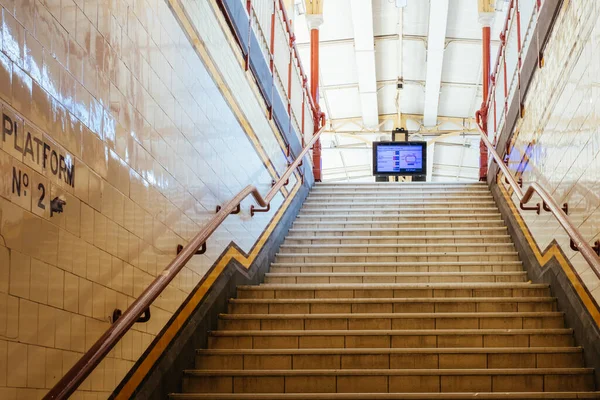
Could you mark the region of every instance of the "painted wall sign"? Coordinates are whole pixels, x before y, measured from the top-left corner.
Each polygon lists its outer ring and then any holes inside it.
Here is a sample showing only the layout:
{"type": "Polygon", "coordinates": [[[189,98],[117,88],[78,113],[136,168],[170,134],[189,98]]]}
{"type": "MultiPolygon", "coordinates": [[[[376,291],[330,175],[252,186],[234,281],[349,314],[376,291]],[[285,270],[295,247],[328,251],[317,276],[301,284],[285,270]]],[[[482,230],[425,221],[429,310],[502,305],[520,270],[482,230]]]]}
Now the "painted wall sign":
{"type": "MultiPolygon", "coordinates": [[[[68,185],[74,188],[75,182],[75,166],[73,161],[73,157],[69,154],[61,154],[59,150],[52,145],[34,136],[31,132],[20,129],[19,124],[8,115],[4,113],[2,115],[2,140],[4,143],[12,141],[14,149],[22,154],[24,158],[29,158],[35,163],[55,175],[59,180],[63,180],[68,185]],[[24,134],[24,139],[21,146],[19,137],[24,134]]],[[[13,191],[14,193],[16,175],[13,170],[13,191]]]]}

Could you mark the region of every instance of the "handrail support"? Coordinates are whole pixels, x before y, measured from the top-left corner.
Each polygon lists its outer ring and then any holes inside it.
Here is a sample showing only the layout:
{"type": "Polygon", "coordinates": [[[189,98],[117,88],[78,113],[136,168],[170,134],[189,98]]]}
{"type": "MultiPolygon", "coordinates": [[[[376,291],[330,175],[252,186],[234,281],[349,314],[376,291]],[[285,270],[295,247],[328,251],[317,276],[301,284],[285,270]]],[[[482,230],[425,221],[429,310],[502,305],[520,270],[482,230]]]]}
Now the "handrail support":
{"type": "MultiPolygon", "coordinates": [[[[148,309],[145,309],[141,316],[135,321],[138,323],[144,323],[149,321],[151,317],[150,307],[146,308],[148,309]]],[[[122,310],[117,308],[113,311],[112,318],[112,323],[114,324],[122,315],[122,310]]]]}
{"type": "MultiPolygon", "coordinates": [[[[200,248],[193,254],[198,255],[200,255],[205,253],[207,249],[206,242],[204,242],[200,248]]],[[[180,244],[178,244],[177,247],[177,254],[178,254],[183,250],[184,246],[180,244]]]]}
{"type": "MultiPolygon", "coordinates": [[[[241,211],[241,205],[238,204],[236,208],[230,213],[230,215],[239,214],[241,211]]],[[[216,211],[217,213],[223,208],[219,205],[217,205],[216,207],[216,211]]]]}
{"type": "Polygon", "coordinates": [[[520,208],[523,210],[530,211],[528,210],[535,211],[539,215],[541,211],[541,207],[540,203],[538,203],[534,206],[525,206],[523,202],[521,200],[520,203],[520,208]]]}
{"type": "MultiPolygon", "coordinates": [[[[599,257],[600,255],[600,240],[596,240],[594,244],[594,246],[590,246],[595,252],[599,257]]],[[[570,239],[570,248],[575,251],[579,251],[579,246],[575,243],[573,239],[570,239]]]]}
{"type": "Polygon", "coordinates": [[[252,217],[256,213],[269,212],[270,210],[270,204],[269,204],[265,207],[267,208],[257,208],[253,205],[250,206],[250,214],[252,217]]]}
{"type": "MultiPolygon", "coordinates": [[[[563,203],[562,209],[564,213],[568,215],[569,207],[568,208],[568,203],[563,203]]],[[[545,211],[550,212],[552,212],[551,211],[550,207],[545,203],[547,202],[543,202],[543,206],[542,206],[545,211]]]]}

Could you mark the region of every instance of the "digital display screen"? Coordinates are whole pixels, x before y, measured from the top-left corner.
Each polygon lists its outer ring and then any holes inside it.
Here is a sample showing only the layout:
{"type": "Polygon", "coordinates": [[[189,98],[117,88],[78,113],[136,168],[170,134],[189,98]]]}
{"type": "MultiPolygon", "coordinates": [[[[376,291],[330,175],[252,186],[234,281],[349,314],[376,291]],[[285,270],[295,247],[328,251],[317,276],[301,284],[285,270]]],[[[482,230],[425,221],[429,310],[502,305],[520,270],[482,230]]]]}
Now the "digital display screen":
{"type": "Polygon", "coordinates": [[[373,173],[376,175],[426,175],[426,142],[373,142],[373,173]]]}

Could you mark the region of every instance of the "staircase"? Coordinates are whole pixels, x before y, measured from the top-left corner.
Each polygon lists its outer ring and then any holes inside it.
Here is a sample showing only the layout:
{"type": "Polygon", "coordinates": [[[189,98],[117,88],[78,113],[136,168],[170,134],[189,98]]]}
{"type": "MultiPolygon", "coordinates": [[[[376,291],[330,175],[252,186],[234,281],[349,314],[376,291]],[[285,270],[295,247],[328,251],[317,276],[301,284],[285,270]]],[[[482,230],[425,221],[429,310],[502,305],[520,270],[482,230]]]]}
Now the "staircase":
{"type": "Polygon", "coordinates": [[[171,394],[171,398],[204,399],[547,399],[600,398],[595,389],[593,370],[584,367],[582,348],[575,346],[572,332],[566,325],[547,284],[530,283],[486,184],[375,184],[316,184],[261,286],[239,286],[237,299],[231,299],[228,314],[221,315],[218,330],[210,333],[208,349],[197,350],[195,370],[184,371],[183,394],[171,394]]]}

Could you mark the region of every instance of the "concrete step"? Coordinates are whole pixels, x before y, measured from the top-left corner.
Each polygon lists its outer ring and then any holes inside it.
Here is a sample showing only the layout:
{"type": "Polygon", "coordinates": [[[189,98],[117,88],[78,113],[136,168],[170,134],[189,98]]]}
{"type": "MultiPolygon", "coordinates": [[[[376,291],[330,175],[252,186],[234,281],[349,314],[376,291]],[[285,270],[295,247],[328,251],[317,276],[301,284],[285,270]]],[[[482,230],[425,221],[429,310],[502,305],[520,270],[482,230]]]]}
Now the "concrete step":
{"type": "Polygon", "coordinates": [[[481,226],[477,226],[477,223],[458,227],[453,227],[448,224],[434,224],[429,225],[425,228],[420,227],[414,228],[411,224],[387,225],[381,225],[384,227],[370,227],[371,224],[355,225],[349,225],[348,227],[334,226],[333,225],[316,227],[316,223],[310,224],[299,224],[297,221],[288,233],[288,237],[304,237],[328,235],[337,236],[389,236],[393,235],[399,237],[430,236],[434,238],[439,235],[445,236],[454,234],[471,235],[483,235],[503,233],[507,232],[507,227],[500,224],[481,226]]]}
{"type": "Polygon", "coordinates": [[[442,369],[525,368],[580,368],[584,366],[582,347],[560,347],[556,348],[546,347],[533,348],[527,347],[513,347],[511,348],[391,348],[355,349],[349,348],[335,349],[204,349],[196,351],[195,369],[202,370],[230,369],[236,370],[249,369],[253,370],[286,369],[401,369],[411,368],[418,369],[442,369]]]}
{"type": "Polygon", "coordinates": [[[564,327],[564,314],[560,312],[506,312],[486,313],[375,313],[363,314],[359,313],[319,314],[223,314],[219,315],[218,330],[227,330],[339,330],[346,329],[350,330],[379,329],[385,330],[400,329],[539,329],[547,328],[555,329],[564,327]]]}
{"type": "Polygon", "coordinates": [[[396,253],[400,254],[422,252],[422,251],[434,253],[457,252],[496,252],[513,251],[514,247],[513,243],[446,243],[433,242],[435,243],[385,243],[369,244],[365,243],[359,244],[312,244],[308,245],[304,244],[281,244],[278,254],[327,254],[331,253],[342,254],[352,254],[359,253],[369,254],[396,253]]]}
{"type": "Polygon", "coordinates": [[[348,227],[365,228],[411,228],[413,233],[418,229],[424,230],[441,228],[476,227],[505,227],[503,220],[446,220],[442,219],[436,220],[408,221],[401,221],[387,220],[383,221],[357,220],[346,221],[336,220],[312,221],[304,219],[298,219],[293,224],[294,228],[298,227],[311,226],[321,228],[329,228],[333,227],[344,228],[348,227]]]}
{"type": "Polygon", "coordinates": [[[464,298],[383,298],[377,299],[369,298],[305,299],[229,299],[228,312],[232,314],[284,314],[337,313],[419,313],[492,312],[542,312],[557,311],[556,299],[551,297],[491,298],[464,298]]]}
{"type": "Polygon", "coordinates": [[[540,400],[600,399],[600,392],[502,392],[496,393],[476,392],[466,392],[464,393],[344,393],[238,393],[233,394],[223,393],[178,393],[169,395],[171,399],[192,400],[274,400],[278,399],[299,400],[470,400],[474,399],[493,400],[540,400]]]}
{"type": "Polygon", "coordinates": [[[583,368],[546,368],[490,369],[413,369],[357,370],[353,369],[287,370],[185,370],[183,392],[256,393],[267,392],[276,393],[326,393],[331,392],[372,393],[393,392],[434,393],[480,392],[533,391],[594,391],[593,369],[583,368]]]}
{"type": "Polygon", "coordinates": [[[406,212],[410,210],[419,211],[423,213],[436,212],[448,213],[450,210],[465,213],[492,212],[497,211],[497,207],[493,201],[485,202],[475,202],[471,203],[463,202],[451,202],[406,202],[384,203],[362,202],[350,202],[346,204],[326,203],[318,203],[316,202],[303,205],[302,210],[304,212],[319,210],[336,211],[381,211],[406,212]]]}
{"type": "Polygon", "coordinates": [[[305,245],[343,245],[347,244],[358,245],[405,244],[431,244],[474,243],[512,243],[512,238],[507,234],[469,235],[462,235],[417,236],[401,237],[390,235],[377,237],[369,236],[360,236],[344,237],[328,235],[321,235],[313,237],[305,238],[294,236],[285,237],[284,245],[292,245],[296,244],[305,245]]]}
{"type": "Polygon", "coordinates": [[[304,203],[306,205],[311,203],[346,204],[358,203],[375,204],[394,204],[415,203],[427,204],[430,203],[446,203],[451,202],[455,203],[466,202],[478,202],[493,203],[493,198],[490,192],[486,194],[463,194],[457,195],[451,194],[429,195],[365,195],[347,196],[341,197],[334,195],[329,196],[317,195],[309,195],[304,203]]]}
{"type": "Polygon", "coordinates": [[[339,253],[277,253],[275,262],[354,262],[377,261],[486,261],[519,261],[519,254],[515,251],[458,251],[436,252],[424,250],[425,251],[416,252],[412,251],[402,252],[357,253],[358,252],[339,253]]]}
{"type": "Polygon", "coordinates": [[[464,283],[471,282],[527,282],[527,274],[523,271],[516,272],[405,272],[387,273],[383,272],[369,273],[346,273],[342,272],[330,273],[276,273],[270,272],[265,275],[265,283],[300,284],[306,284],[315,283],[324,284],[351,283],[355,284],[364,283],[423,283],[446,282],[464,283]]]}
{"type": "Polygon", "coordinates": [[[319,190],[325,188],[352,190],[370,189],[374,188],[400,190],[430,189],[447,190],[454,188],[460,188],[464,190],[489,190],[486,183],[432,182],[389,182],[341,183],[316,182],[312,190],[319,190]]]}
{"type": "Polygon", "coordinates": [[[211,331],[209,337],[209,349],[271,349],[348,348],[468,348],[493,347],[574,347],[574,341],[572,329],[494,329],[460,330],[443,329],[427,330],[324,330],[314,331],[306,330],[270,331],[266,330],[226,331],[211,331]]]}
{"type": "Polygon", "coordinates": [[[501,213],[489,213],[465,214],[453,213],[427,215],[419,214],[420,215],[405,214],[404,215],[389,213],[370,213],[360,214],[354,213],[346,215],[312,214],[299,214],[297,218],[303,221],[369,221],[387,220],[396,221],[408,221],[417,222],[423,220],[427,221],[432,220],[461,220],[465,221],[482,220],[502,220],[501,213]]]}
{"type": "Polygon", "coordinates": [[[546,297],[550,295],[548,284],[515,283],[430,283],[428,284],[312,284],[307,285],[297,284],[278,284],[240,285],[237,290],[238,298],[274,298],[278,299],[301,298],[412,298],[417,297],[421,298],[462,297],[546,297]]]}
{"type": "Polygon", "coordinates": [[[316,273],[339,272],[350,272],[357,273],[361,272],[370,273],[385,272],[389,273],[402,272],[510,272],[523,271],[522,263],[519,261],[469,262],[464,262],[362,262],[352,263],[348,262],[342,263],[271,263],[270,272],[277,273],[316,273]]]}

